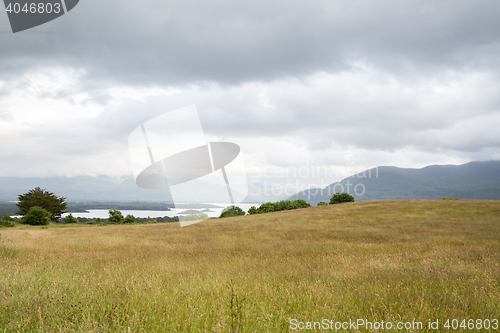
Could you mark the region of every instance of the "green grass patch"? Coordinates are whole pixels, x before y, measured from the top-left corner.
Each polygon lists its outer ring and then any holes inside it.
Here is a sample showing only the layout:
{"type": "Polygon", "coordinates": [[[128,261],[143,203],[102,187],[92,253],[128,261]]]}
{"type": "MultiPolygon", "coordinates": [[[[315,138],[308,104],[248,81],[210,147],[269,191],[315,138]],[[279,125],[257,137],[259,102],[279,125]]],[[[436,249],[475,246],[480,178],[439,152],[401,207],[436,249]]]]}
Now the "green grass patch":
{"type": "MultiPolygon", "coordinates": [[[[46,229],[29,226],[2,229],[3,246],[19,250],[16,255],[6,256],[0,254],[0,328],[7,332],[289,332],[292,318],[302,322],[323,320],[346,321],[365,318],[371,321],[400,322],[422,321],[426,332],[428,320],[439,320],[441,324],[448,318],[467,319],[500,319],[500,201],[437,200],[432,201],[382,201],[349,203],[211,220],[183,228],[177,223],[110,225],[103,228],[92,225],[51,225],[46,229]]],[[[361,328],[353,331],[378,331],[361,328]]]]}

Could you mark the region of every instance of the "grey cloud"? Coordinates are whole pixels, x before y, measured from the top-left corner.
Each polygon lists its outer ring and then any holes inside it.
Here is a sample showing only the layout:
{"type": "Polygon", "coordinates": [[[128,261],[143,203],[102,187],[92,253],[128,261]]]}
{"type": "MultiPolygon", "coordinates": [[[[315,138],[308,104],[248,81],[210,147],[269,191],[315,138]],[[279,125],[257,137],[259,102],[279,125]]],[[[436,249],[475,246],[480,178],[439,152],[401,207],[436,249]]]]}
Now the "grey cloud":
{"type": "MultiPolygon", "coordinates": [[[[127,173],[127,135],[139,124],[167,111],[196,103],[207,138],[242,140],[257,155],[265,150],[264,158],[271,164],[284,166],[310,158],[346,165],[357,159],[363,163],[393,164],[391,158],[409,159],[397,151],[412,151],[416,159],[430,161],[440,155],[474,159],[499,156],[500,138],[495,127],[500,109],[500,25],[498,1],[416,0],[404,1],[308,1],[262,0],[247,2],[223,1],[144,1],[140,3],[111,1],[99,2],[82,1],[69,14],[33,30],[39,33],[11,34],[1,33],[0,68],[0,100],[15,90],[33,93],[41,99],[62,99],[70,101],[85,113],[85,105],[96,103],[109,106],[95,118],[71,121],[63,128],[18,129],[14,146],[2,147],[2,156],[13,174],[29,160],[24,151],[51,156],[43,167],[26,171],[34,174],[51,172],[55,160],[62,170],[86,174],[106,169],[108,173],[127,173]],[[75,73],[74,79],[52,91],[34,89],[24,74],[53,68],[75,73]],[[110,87],[153,87],[181,89],[184,93],[163,97],[146,97],[145,102],[114,99],[110,87]],[[282,157],[295,152],[294,145],[300,147],[301,157],[282,157]],[[255,138],[262,138],[257,147],[250,147],[255,138]],[[265,140],[276,143],[266,150],[265,140]],[[87,99],[77,101],[76,96],[83,93],[87,99]],[[352,161],[345,150],[353,150],[352,161]]],[[[1,110],[0,119],[8,122],[12,117],[8,110],[1,110]]],[[[0,20],[0,30],[6,30],[5,20],[0,20]]]]}
{"type": "Polygon", "coordinates": [[[206,81],[233,84],[254,80],[273,80],[280,77],[301,76],[320,71],[334,71],[351,68],[353,62],[365,61],[393,71],[432,71],[438,68],[490,67],[498,65],[499,59],[492,52],[497,51],[500,32],[499,3],[495,1],[407,1],[403,2],[387,1],[366,2],[362,1],[281,1],[223,2],[219,1],[125,2],[115,0],[101,3],[82,2],[68,14],[36,29],[57,31],[49,34],[31,34],[1,35],[3,48],[0,54],[2,76],[13,76],[36,67],[65,66],[86,70],[86,80],[106,85],[118,82],[130,85],[175,85],[206,81]]]}
{"type": "Polygon", "coordinates": [[[488,147],[500,146],[500,137],[494,129],[499,114],[497,92],[500,87],[500,81],[495,77],[486,77],[480,80],[465,75],[454,83],[438,76],[432,78],[433,86],[426,86],[420,82],[410,84],[400,81],[390,81],[380,73],[375,75],[376,79],[370,79],[371,71],[365,75],[329,76],[318,80],[313,78],[306,82],[286,81],[266,85],[253,84],[230,88],[220,87],[186,89],[184,93],[169,96],[145,98],[145,102],[134,101],[109,109],[97,118],[96,123],[106,123],[119,127],[123,134],[128,133],[139,124],[162,113],[187,105],[196,104],[205,133],[212,137],[228,137],[239,138],[266,137],[278,140],[288,137],[300,138],[302,143],[310,151],[335,149],[339,146],[366,149],[395,151],[407,147],[432,151],[443,149],[461,150],[473,152],[488,147]],[[357,84],[364,81],[364,85],[354,89],[342,87],[342,84],[357,84]]]}

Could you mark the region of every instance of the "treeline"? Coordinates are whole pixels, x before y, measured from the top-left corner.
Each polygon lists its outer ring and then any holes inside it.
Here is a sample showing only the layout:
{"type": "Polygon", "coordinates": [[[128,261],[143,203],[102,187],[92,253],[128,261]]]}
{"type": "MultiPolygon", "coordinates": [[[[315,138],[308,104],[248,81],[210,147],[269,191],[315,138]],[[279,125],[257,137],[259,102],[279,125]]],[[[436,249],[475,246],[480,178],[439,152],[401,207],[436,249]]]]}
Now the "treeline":
{"type": "MultiPolygon", "coordinates": [[[[310,204],[303,200],[299,199],[293,201],[287,200],[283,200],[275,203],[269,202],[261,204],[257,209],[254,205],[248,211],[248,215],[267,213],[277,211],[290,210],[310,207],[310,204]]],[[[234,205],[225,208],[219,217],[220,218],[238,216],[247,215],[240,207],[234,205]]]]}
{"type": "MultiPolygon", "coordinates": [[[[290,210],[310,207],[310,204],[305,201],[301,199],[298,199],[293,201],[287,200],[283,200],[275,203],[269,202],[261,204],[258,208],[255,206],[250,207],[248,211],[248,215],[260,214],[265,213],[280,211],[290,210]]],[[[354,197],[348,193],[335,193],[330,200],[330,205],[343,203],[350,202],[354,202],[354,197]]],[[[239,207],[233,205],[225,208],[219,217],[220,218],[246,215],[246,213],[239,207]]],[[[320,202],[318,205],[319,206],[329,205],[324,202],[320,202]]]]}
{"type": "Polygon", "coordinates": [[[114,207],[119,210],[146,210],[169,211],[176,206],[170,203],[152,202],[88,202],[84,203],[78,202],[69,202],[67,205],[67,212],[85,212],[89,210],[102,209],[109,209],[109,207],[114,207]]]}
{"type": "MultiPolygon", "coordinates": [[[[53,222],[60,223],[62,215],[67,208],[67,203],[64,197],[57,197],[52,193],[38,187],[18,196],[18,201],[16,204],[18,210],[17,214],[22,215],[22,219],[18,221],[14,221],[9,215],[5,215],[0,221],[0,226],[7,227],[13,226],[18,222],[23,224],[36,225],[47,225],[53,222]]],[[[179,216],[170,217],[166,216],[152,219],[150,218],[137,218],[132,215],[123,216],[122,212],[117,209],[110,209],[108,212],[110,216],[106,219],[95,218],[74,217],[71,213],[62,218],[62,222],[66,224],[81,223],[102,225],[109,224],[155,223],[175,222],[179,222],[179,216]]],[[[263,203],[259,207],[253,206],[247,211],[249,215],[297,209],[310,207],[310,204],[300,198],[294,201],[286,200],[272,203],[272,202],[263,203]]],[[[239,207],[232,205],[223,210],[219,218],[246,215],[246,213],[239,207]]],[[[354,198],[349,193],[336,193],[331,197],[330,204],[335,204],[347,202],[353,202],[354,198]]],[[[208,218],[208,215],[203,212],[197,213],[183,217],[185,221],[194,220],[202,220],[208,218]]],[[[328,205],[324,201],[317,205],[328,205]]],[[[160,208],[169,209],[164,206],[160,208]]],[[[161,206],[154,206],[158,209],[161,206]]]]}
{"type": "Polygon", "coordinates": [[[310,207],[310,204],[303,200],[299,199],[293,201],[287,200],[283,200],[275,203],[269,202],[261,204],[257,209],[254,205],[248,211],[249,215],[266,213],[271,212],[289,210],[304,208],[310,207]]]}
{"type": "MultiPolygon", "coordinates": [[[[105,201],[107,202],[92,201],[94,202],[68,202],[66,212],[87,212],[88,210],[105,209],[109,209],[109,207],[114,207],[114,209],[123,210],[145,210],[168,211],[174,208],[181,209],[197,209],[220,208],[220,206],[209,204],[201,204],[197,203],[191,204],[177,204],[162,202],[111,202],[105,201]]],[[[16,207],[15,203],[0,202],[0,214],[7,214],[16,211],[16,207]],[[2,213],[2,204],[6,212],[2,213]]]]}
{"type": "MultiPolygon", "coordinates": [[[[179,222],[179,217],[177,216],[172,217],[164,216],[162,217],[157,217],[153,218],[149,217],[134,217],[134,222],[131,223],[154,223],[159,222],[157,223],[174,222],[179,222]]],[[[103,219],[84,217],[74,217],[77,221],[77,223],[95,224],[104,223],[108,223],[108,219],[103,219]]],[[[64,218],[62,223],[67,223],[64,218]]]]}

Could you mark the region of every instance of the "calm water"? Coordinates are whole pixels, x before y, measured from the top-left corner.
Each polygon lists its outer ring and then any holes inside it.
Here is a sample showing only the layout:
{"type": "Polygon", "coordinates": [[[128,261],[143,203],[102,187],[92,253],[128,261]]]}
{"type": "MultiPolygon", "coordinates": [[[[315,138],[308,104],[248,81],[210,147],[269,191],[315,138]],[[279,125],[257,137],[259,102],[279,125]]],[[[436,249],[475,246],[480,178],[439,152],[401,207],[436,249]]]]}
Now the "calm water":
{"type": "MultiPolygon", "coordinates": [[[[152,218],[168,216],[170,217],[177,216],[182,212],[189,210],[186,208],[182,208],[178,209],[172,209],[169,211],[140,210],[120,210],[124,216],[128,215],[132,215],[136,217],[145,218],[150,217],[152,218]]],[[[72,213],[72,215],[76,217],[97,218],[109,218],[108,209],[97,209],[95,210],[89,210],[88,213],[72,213]]],[[[210,217],[219,217],[224,207],[229,206],[229,204],[211,203],[210,204],[219,206],[221,208],[209,208],[210,212],[204,212],[210,217]]],[[[257,207],[261,204],[237,204],[236,206],[241,207],[246,213],[251,206],[257,207]]],[[[204,209],[192,209],[202,212],[204,209]]],[[[64,217],[68,215],[68,213],[61,215],[64,217]]]]}

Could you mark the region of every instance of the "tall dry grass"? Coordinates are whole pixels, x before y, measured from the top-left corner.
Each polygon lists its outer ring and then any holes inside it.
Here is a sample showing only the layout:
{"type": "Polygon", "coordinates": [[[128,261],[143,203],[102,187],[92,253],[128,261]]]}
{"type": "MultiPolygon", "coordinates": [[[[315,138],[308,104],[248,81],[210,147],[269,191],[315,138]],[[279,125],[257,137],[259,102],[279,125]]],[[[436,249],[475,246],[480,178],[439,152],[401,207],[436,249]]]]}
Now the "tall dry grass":
{"type": "Polygon", "coordinates": [[[183,228],[177,223],[140,225],[78,226],[51,226],[47,229],[25,226],[0,230],[0,332],[270,332],[291,331],[290,319],[305,322],[326,319],[336,321],[363,318],[373,321],[422,321],[426,326],[428,319],[500,319],[500,202],[496,201],[385,201],[353,203],[207,221],[183,228]]]}

